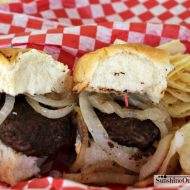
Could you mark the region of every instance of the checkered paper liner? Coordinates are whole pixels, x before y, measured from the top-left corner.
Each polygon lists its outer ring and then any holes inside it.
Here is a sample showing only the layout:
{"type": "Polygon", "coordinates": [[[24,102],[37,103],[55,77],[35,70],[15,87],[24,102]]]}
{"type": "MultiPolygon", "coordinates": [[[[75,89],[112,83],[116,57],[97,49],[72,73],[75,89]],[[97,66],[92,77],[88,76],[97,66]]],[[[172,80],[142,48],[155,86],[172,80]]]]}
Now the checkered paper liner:
{"type": "MultiPolygon", "coordinates": [[[[14,0],[14,2],[6,5],[0,5],[0,47],[6,47],[23,48],[27,47],[34,48],[45,51],[56,59],[66,64],[72,69],[75,62],[84,54],[99,48],[107,46],[113,43],[115,39],[120,39],[129,42],[142,43],[154,46],[164,43],[173,39],[179,39],[187,46],[187,52],[190,52],[190,31],[187,29],[190,28],[190,1],[178,1],[170,0],[166,1],[158,0],[145,1],[131,0],[126,1],[116,0],[40,0],[36,1],[32,0],[14,0]]],[[[86,189],[97,190],[106,188],[91,187],[76,183],[63,179],[58,179],[47,177],[46,178],[34,179],[27,181],[21,182],[9,189],[30,189],[34,188],[45,189],[81,190],[86,189]]],[[[126,189],[125,187],[115,186],[111,186],[109,189],[126,189]]],[[[146,190],[153,190],[157,188],[150,187],[146,190]]],[[[2,184],[0,189],[7,187],[2,184]]],[[[55,157],[54,162],[58,162],[55,157]]],[[[132,189],[132,187],[128,187],[127,189],[132,189]]]]}
{"type": "MultiPolygon", "coordinates": [[[[56,21],[65,25],[76,25],[91,24],[110,21],[135,22],[145,22],[175,24],[185,25],[185,26],[189,27],[190,19],[190,0],[35,0],[11,0],[15,2],[5,5],[0,6],[0,10],[18,13],[42,18],[47,20],[56,21]]],[[[42,22],[38,21],[34,27],[32,19],[27,25],[27,17],[25,21],[17,25],[19,27],[16,30],[20,27],[30,28],[41,29],[42,22]]],[[[6,24],[6,20],[4,23],[6,24]]]]}
{"type": "Polygon", "coordinates": [[[116,0],[11,0],[14,2],[4,5],[0,5],[0,34],[8,34],[12,33],[25,32],[37,30],[57,28],[62,28],[65,26],[77,26],[97,23],[118,21],[119,22],[139,22],[143,23],[148,22],[155,23],[176,24],[185,26],[190,29],[190,1],[188,0],[116,0]]]}
{"type": "Polygon", "coordinates": [[[111,22],[107,22],[102,24],[65,27],[56,29],[52,29],[37,31],[27,32],[5,35],[0,36],[0,47],[8,47],[11,45],[16,48],[27,47],[31,47],[39,49],[53,55],[54,58],[66,64],[71,68],[73,68],[73,65],[78,58],[85,53],[103,47],[107,46],[113,43],[115,39],[119,39],[124,40],[128,42],[138,43],[142,43],[147,44],[153,46],[157,46],[173,39],[181,39],[187,47],[188,51],[190,51],[190,33],[188,29],[182,26],[174,25],[162,24],[140,23],[131,23],[111,22]]]}

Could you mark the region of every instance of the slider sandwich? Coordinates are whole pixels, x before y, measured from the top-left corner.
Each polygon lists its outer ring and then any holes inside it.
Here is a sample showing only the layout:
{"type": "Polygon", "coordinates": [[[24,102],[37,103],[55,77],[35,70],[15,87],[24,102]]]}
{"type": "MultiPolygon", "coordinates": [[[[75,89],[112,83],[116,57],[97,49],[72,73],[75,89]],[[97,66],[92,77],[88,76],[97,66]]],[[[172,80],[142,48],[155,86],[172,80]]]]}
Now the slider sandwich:
{"type": "Polygon", "coordinates": [[[170,62],[168,52],[163,50],[140,44],[119,44],[99,49],[93,52],[86,54],[79,59],[74,68],[73,78],[74,80],[74,91],[79,94],[79,107],[75,109],[76,113],[73,122],[79,129],[76,144],[77,159],[71,168],[72,174],[65,174],[65,177],[77,181],[84,183],[104,184],[109,183],[134,184],[138,179],[139,172],[142,166],[155,151],[156,145],[162,137],[166,135],[172,124],[169,114],[165,110],[159,103],[167,87],[167,75],[173,70],[173,66],[170,62]]]}
{"type": "Polygon", "coordinates": [[[71,140],[72,132],[67,115],[72,111],[75,104],[75,97],[71,94],[72,84],[72,80],[68,67],[52,58],[53,57],[40,51],[33,49],[10,49],[0,49],[0,86],[1,98],[0,102],[1,106],[0,115],[0,181],[13,185],[22,180],[27,179],[39,173],[40,171],[40,165],[45,161],[47,157],[60,149],[60,148],[69,144],[71,140]]]}

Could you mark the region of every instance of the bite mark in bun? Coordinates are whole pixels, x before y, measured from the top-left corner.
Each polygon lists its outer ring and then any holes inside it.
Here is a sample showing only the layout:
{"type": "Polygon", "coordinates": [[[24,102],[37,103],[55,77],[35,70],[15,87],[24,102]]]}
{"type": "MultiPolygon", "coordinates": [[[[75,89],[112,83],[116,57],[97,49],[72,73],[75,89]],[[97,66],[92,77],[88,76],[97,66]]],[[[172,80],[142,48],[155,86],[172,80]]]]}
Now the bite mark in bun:
{"type": "Polygon", "coordinates": [[[21,94],[27,93],[31,95],[38,94],[44,94],[53,92],[58,93],[64,92],[65,89],[64,82],[69,75],[69,70],[67,66],[53,59],[53,57],[42,52],[34,49],[14,49],[8,48],[10,49],[1,49],[0,52],[0,92],[4,92],[13,96],[21,94]]]}
{"type": "Polygon", "coordinates": [[[144,45],[140,44],[122,44],[118,45],[114,45],[97,50],[91,53],[85,55],[76,63],[74,71],[74,81],[76,84],[74,88],[75,91],[79,92],[84,89],[88,91],[93,91],[105,93],[114,92],[114,91],[119,92],[123,94],[127,92],[146,94],[153,102],[158,103],[161,98],[163,97],[163,93],[167,86],[166,78],[168,73],[173,69],[173,65],[169,61],[169,53],[163,50],[158,49],[144,45]]]}
{"type": "Polygon", "coordinates": [[[48,156],[53,154],[63,147],[70,145],[71,141],[72,131],[69,121],[69,117],[62,118],[68,115],[72,110],[75,104],[75,96],[73,96],[71,92],[72,86],[72,78],[70,75],[70,71],[67,66],[60,62],[54,60],[52,56],[40,51],[33,49],[16,49],[8,48],[6,49],[0,49],[0,105],[2,106],[0,110],[0,181],[2,181],[12,185],[38,174],[41,164],[46,160],[48,156]]]}
{"type": "Polygon", "coordinates": [[[90,53],[86,54],[79,59],[74,68],[73,76],[74,80],[74,86],[73,90],[79,93],[79,108],[76,110],[77,114],[76,118],[79,129],[78,141],[76,142],[77,158],[72,167],[73,174],[63,175],[67,178],[83,183],[105,184],[110,183],[116,183],[129,185],[134,184],[134,181],[138,181],[138,176],[143,165],[149,160],[156,150],[157,144],[163,137],[167,135],[172,123],[170,116],[164,108],[159,103],[167,87],[167,76],[174,67],[170,62],[170,55],[168,51],[155,48],[140,44],[120,44],[102,48],[90,53]],[[86,133],[80,133],[81,129],[85,130],[86,127],[91,136],[86,133]],[[101,176],[109,176],[109,180],[105,178],[101,176]],[[105,156],[103,157],[100,151],[104,152],[105,156]],[[91,160],[91,163],[87,162],[87,158],[91,160]],[[95,148],[91,145],[95,145],[99,148],[95,148]],[[90,145],[85,144],[87,140],[90,145]],[[129,99],[126,101],[126,94],[129,99]],[[118,171],[118,166],[122,168],[118,171]],[[93,168],[89,172],[88,168],[93,168]],[[93,174],[96,178],[91,177],[93,174]],[[112,165],[107,164],[112,162],[112,165]]]}

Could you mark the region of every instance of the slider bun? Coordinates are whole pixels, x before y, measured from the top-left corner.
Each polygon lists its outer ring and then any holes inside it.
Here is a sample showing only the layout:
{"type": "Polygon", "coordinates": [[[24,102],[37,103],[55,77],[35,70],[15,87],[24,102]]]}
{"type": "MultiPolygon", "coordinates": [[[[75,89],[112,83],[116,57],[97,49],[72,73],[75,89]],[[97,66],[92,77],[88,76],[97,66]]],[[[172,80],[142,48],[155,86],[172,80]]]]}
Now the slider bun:
{"type": "Polygon", "coordinates": [[[73,90],[79,92],[83,90],[90,91],[105,93],[118,93],[123,94],[127,92],[145,94],[150,98],[153,102],[158,103],[163,96],[165,90],[167,86],[167,76],[169,72],[173,69],[173,65],[169,61],[169,55],[166,51],[154,48],[146,45],[138,44],[120,44],[118,45],[112,45],[108,47],[102,48],[90,53],[86,54],[79,59],[75,66],[73,76],[75,84],[73,90]]]}
{"type": "Polygon", "coordinates": [[[15,96],[19,94],[23,94],[27,93],[32,95],[37,94],[42,94],[54,92],[57,93],[63,93],[67,85],[66,85],[65,81],[68,81],[69,75],[69,71],[68,67],[61,63],[53,59],[53,57],[42,52],[34,49],[16,49],[9,48],[5,49],[0,49],[0,92],[4,92],[11,95],[15,96]]]}

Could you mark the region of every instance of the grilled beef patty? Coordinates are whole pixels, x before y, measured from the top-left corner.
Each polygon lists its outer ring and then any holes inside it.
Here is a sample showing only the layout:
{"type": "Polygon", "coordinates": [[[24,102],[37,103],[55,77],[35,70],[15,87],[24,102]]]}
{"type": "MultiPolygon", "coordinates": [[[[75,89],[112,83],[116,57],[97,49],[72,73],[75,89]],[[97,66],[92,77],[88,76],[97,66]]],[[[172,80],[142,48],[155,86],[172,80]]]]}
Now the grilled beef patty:
{"type": "Polygon", "coordinates": [[[124,145],[130,147],[136,147],[142,150],[144,150],[150,148],[154,142],[160,138],[160,132],[158,127],[150,120],[146,120],[142,121],[134,118],[121,118],[117,115],[115,113],[113,114],[108,114],[98,111],[96,112],[99,118],[107,132],[110,138],[121,145],[124,145]]]}
{"type": "Polygon", "coordinates": [[[13,111],[10,114],[5,121],[1,124],[0,129],[0,138],[6,145],[11,147],[18,152],[22,152],[27,155],[37,156],[39,157],[43,156],[47,156],[57,151],[60,147],[68,145],[72,141],[71,139],[73,136],[74,131],[72,129],[68,116],[58,119],[49,119],[41,115],[35,111],[33,109],[26,101],[24,97],[17,97],[16,100],[13,111]]]}

